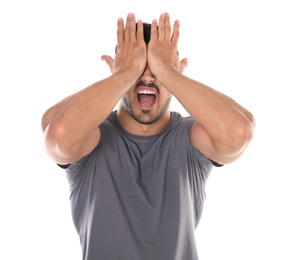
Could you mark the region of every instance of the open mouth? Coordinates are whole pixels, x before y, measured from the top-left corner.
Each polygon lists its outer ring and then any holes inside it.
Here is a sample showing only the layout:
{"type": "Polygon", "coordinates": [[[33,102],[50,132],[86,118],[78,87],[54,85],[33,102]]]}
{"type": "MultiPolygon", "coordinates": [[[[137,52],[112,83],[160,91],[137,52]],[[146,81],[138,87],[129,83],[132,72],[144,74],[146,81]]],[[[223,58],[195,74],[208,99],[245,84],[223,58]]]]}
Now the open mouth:
{"type": "Polygon", "coordinates": [[[140,89],[137,93],[138,99],[140,104],[145,107],[149,107],[153,105],[156,99],[156,93],[154,89],[140,89]]]}

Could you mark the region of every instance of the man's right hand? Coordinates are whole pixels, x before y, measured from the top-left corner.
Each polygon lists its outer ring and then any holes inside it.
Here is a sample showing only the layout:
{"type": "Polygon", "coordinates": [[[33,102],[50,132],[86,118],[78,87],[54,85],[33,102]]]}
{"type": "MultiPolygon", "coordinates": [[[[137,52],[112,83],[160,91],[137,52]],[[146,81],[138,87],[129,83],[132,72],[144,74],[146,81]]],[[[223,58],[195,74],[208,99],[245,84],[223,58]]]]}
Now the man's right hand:
{"type": "Polygon", "coordinates": [[[123,73],[126,71],[130,72],[130,75],[135,77],[136,79],[140,77],[145,69],[147,62],[147,48],[146,44],[144,40],[143,31],[143,24],[141,20],[138,20],[138,26],[136,32],[136,23],[135,14],[129,13],[127,17],[126,24],[124,28],[124,22],[122,18],[118,18],[117,39],[117,43],[115,57],[114,59],[107,55],[103,55],[101,58],[107,63],[112,74],[119,73],[123,73]]]}

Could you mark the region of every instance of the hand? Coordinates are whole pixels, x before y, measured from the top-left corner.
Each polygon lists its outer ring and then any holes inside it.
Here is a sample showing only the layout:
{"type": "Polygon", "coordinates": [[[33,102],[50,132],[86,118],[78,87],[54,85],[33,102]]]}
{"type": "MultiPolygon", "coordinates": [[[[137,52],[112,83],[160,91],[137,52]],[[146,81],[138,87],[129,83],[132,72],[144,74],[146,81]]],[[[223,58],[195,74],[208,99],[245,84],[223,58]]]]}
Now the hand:
{"type": "Polygon", "coordinates": [[[180,34],[179,30],[180,24],[178,20],[175,21],[173,27],[173,33],[171,30],[170,18],[168,12],[160,15],[158,27],[157,29],[157,21],[153,20],[151,28],[151,36],[150,41],[148,47],[148,63],[151,71],[157,78],[161,77],[161,73],[167,70],[175,70],[178,72],[182,73],[187,66],[187,58],[185,58],[180,61],[179,59],[177,46],[180,34]]]}
{"type": "Polygon", "coordinates": [[[130,13],[127,17],[125,28],[124,27],[124,23],[122,18],[118,18],[117,40],[117,44],[116,48],[115,59],[112,59],[110,56],[104,55],[100,58],[106,62],[109,67],[111,72],[114,74],[118,72],[129,71],[131,75],[135,76],[136,78],[140,77],[144,70],[146,66],[147,62],[147,50],[143,35],[143,24],[141,20],[138,20],[138,27],[136,32],[136,22],[135,15],[130,13]]]}

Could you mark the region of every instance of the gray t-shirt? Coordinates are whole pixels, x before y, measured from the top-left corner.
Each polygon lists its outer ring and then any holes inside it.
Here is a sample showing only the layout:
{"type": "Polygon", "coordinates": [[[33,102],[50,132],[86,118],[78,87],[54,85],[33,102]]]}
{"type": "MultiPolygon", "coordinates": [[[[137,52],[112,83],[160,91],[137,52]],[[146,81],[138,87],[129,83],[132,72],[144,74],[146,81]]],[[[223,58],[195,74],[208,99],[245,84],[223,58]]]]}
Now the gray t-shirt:
{"type": "Polygon", "coordinates": [[[212,162],[193,147],[190,141],[190,132],[194,120],[190,117],[182,117],[179,113],[173,112],[169,123],[162,133],[151,136],[136,136],[126,132],[119,124],[113,111],[108,119],[100,126],[101,138],[97,147],[88,155],[77,162],[70,165],[66,170],[70,188],[70,198],[73,221],[80,238],[84,260],[197,260],[198,256],[195,241],[195,230],[202,212],[205,196],[205,191],[204,187],[208,176],[213,167],[212,162]]]}

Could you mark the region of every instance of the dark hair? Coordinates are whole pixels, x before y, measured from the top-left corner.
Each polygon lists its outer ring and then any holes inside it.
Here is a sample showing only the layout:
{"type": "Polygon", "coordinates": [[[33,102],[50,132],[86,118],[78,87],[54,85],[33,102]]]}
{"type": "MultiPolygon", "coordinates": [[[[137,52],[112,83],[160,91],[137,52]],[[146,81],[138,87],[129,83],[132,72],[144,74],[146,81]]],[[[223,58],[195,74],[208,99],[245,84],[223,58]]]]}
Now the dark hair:
{"type": "MultiPolygon", "coordinates": [[[[151,24],[147,23],[143,23],[143,28],[144,40],[146,44],[148,44],[150,40],[151,26],[151,24]]],[[[137,23],[136,25],[136,30],[137,28],[137,23]]]]}

